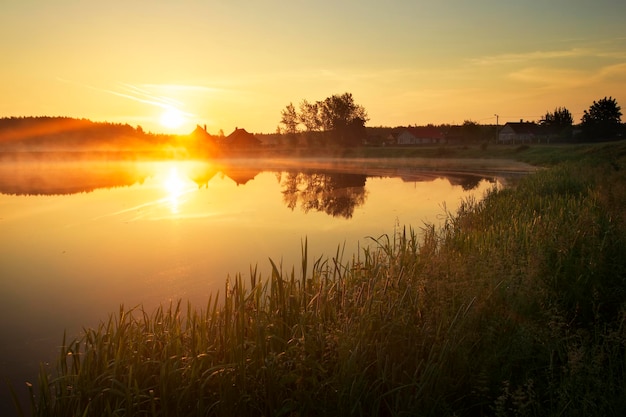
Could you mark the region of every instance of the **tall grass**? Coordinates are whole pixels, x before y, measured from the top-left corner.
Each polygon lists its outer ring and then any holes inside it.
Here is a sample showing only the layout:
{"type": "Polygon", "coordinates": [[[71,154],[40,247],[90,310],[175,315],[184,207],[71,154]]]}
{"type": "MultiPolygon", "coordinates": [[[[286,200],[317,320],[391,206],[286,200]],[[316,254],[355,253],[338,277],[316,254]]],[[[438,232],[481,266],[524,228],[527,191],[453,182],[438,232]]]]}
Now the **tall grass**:
{"type": "Polygon", "coordinates": [[[341,247],[333,257],[310,260],[305,240],[300,269],[285,272],[272,261],[271,276],[264,277],[253,268],[247,281],[240,275],[226,281],[224,292],[209,299],[203,309],[177,303],[148,312],[139,307],[123,308],[95,329],[85,329],[79,340],[64,341],[55,373],[42,369],[32,405],[35,416],[199,416],[311,416],[315,415],[394,416],[490,415],[499,416],[626,415],[626,216],[626,182],[623,158],[612,165],[566,164],[524,178],[515,188],[491,193],[482,201],[465,201],[457,213],[449,213],[443,227],[403,228],[371,240],[374,244],[345,260],[341,247]]]}

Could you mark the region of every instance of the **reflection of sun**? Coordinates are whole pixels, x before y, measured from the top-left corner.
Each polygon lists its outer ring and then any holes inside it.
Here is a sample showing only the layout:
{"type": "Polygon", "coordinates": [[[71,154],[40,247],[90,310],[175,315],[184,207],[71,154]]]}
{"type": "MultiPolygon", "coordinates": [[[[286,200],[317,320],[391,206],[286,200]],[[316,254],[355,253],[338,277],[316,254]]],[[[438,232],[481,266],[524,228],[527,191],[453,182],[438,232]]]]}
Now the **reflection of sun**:
{"type": "Polygon", "coordinates": [[[167,107],[162,113],[160,117],[160,124],[164,127],[171,129],[175,129],[179,128],[186,122],[186,118],[183,112],[177,109],[172,107],[167,107]]]}
{"type": "Polygon", "coordinates": [[[176,167],[172,167],[169,172],[168,176],[164,179],[163,186],[167,193],[167,198],[170,204],[171,209],[173,213],[178,213],[178,207],[180,203],[180,197],[194,188],[190,181],[183,179],[179,173],[176,167]]]}

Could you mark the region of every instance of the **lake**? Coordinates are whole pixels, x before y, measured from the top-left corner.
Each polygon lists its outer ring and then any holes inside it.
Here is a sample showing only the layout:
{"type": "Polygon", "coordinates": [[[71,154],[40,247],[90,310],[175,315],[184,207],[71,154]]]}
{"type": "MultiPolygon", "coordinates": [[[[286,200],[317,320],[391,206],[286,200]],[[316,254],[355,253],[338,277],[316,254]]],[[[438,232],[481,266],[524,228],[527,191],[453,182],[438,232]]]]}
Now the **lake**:
{"type": "MultiPolygon", "coordinates": [[[[406,225],[418,230],[425,222],[439,224],[447,210],[453,213],[464,198],[481,198],[489,189],[506,186],[507,182],[529,170],[528,166],[507,161],[330,159],[185,161],[81,160],[32,157],[26,161],[6,158],[0,164],[0,379],[8,378],[23,391],[26,380],[34,382],[40,362],[53,362],[65,330],[69,338],[77,336],[83,326],[94,327],[122,304],[127,307],[143,305],[146,310],[181,299],[203,309],[211,293],[222,292],[227,278],[239,273],[246,279],[254,266],[264,278],[271,272],[270,258],[288,272],[295,266],[297,277],[303,241],[307,239],[309,259],[332,258],[340,249],[346,261],[383,234],[391,235],[406,225]]],[[[0,409],[8,407],[9,396],[3,385],[0,409]]]]}

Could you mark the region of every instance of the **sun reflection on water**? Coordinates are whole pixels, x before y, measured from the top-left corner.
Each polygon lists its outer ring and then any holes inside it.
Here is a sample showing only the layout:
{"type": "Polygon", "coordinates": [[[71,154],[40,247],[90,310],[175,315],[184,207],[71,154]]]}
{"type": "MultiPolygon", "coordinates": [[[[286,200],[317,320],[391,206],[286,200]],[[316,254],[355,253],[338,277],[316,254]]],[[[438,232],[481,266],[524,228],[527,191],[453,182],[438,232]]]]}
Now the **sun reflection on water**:
{"type": "Polygon", "coordinates": [[[181,174],[177,166],[171,166],[168,173],[164,179],[162,185],[167,195],[165,199],[168,204],[172,214],[179,214],[180,210],[180,206],[183,201],[182,197],[186,194],[197,188],[193,182],[184,174],[181,174]]]}

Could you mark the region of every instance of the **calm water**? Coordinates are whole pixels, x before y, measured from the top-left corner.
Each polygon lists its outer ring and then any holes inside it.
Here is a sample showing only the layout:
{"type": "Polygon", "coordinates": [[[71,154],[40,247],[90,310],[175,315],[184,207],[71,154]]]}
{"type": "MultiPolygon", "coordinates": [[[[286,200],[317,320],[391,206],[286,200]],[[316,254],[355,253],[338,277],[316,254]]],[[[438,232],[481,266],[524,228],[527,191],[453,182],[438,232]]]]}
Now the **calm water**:
{"type": "MultiPolygon", "coordinates": [[[[254,264],[265,278],[270,270],[269,257],[288,271],[299,263],[303,238],[308,238],[309,258],[333,257],[338,247],[345,245],[346,261],[361,247],[372,244],[369,238],[392,233],[397,225],[419,227],[425,222],[439,223],[445,207],[452,212],[468,196],[482,197],[487,190],[507,180],[500,167],[490,174],[471,174],[441,167],[394,164],[384,161],[265,161],[261,163],[241,160],[223,164],[203,162],[1,162],[0,173],[0,377],[18,381],[21,389],[24,380],[34,380],[40,361],[51,361],[66,329],[69,335],[77,335],[82,326],[94,326],[123,304],[128,307],[142,304],[147,310],[171,300],[185,299],[203,308],[210,293],[223,289],[226,277],[240,272],[245,278],[254,264]]],[[[7,400],[3,387],[2,405],[7,400]]]]}

